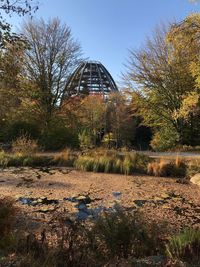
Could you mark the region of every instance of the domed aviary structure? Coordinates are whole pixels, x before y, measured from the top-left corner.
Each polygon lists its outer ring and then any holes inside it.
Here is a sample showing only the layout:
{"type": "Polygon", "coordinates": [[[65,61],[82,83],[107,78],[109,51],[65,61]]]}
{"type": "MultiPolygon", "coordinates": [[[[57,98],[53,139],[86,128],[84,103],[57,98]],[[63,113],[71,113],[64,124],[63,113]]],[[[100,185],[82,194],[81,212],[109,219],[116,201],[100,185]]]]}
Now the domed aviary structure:
{"type": "Polygon", "coordinates": [[[94,61],[88,61],[80,64],[79,66],[71,76],[68,81],[66,85],[66,93],[68,96],[83,95],[93,94],[97,95],[101,95],[105,98],[107,97],[109,93],[118,91],[118,89],[111,75],[108,71],[100,62],[94,61]]]}

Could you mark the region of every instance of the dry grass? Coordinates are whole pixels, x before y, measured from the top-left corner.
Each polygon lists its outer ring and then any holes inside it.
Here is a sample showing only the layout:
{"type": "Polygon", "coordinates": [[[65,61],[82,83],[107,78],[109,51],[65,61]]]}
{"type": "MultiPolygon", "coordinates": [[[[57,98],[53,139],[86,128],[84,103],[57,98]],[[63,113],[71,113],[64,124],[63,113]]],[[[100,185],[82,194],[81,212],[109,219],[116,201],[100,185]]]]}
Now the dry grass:
{"type": "Polygon", "coordinates": [[[59,153],[54,156],[53,161],[55,165],[59,166],[63,166],[72,167],[74,164],[74,162],[77,157],[77,153],[76,153],[70,149],[65,149],[63,150],[59,153]]]}
{"type": "Polygon", "coordinates": [[[170,161],[170,162],[163,159],[161,159],[158,161],[152,162],[148,164],[148,168],[147,170],[148,174],[156,176],[171,177],[185,177],[187,174],[187,166],[184,160],[178,157],[177,157],[175,161],[170,161]]]}
{"type": "Polygon", "coordinates": [[[39,147],[37,142],[36,140],[32,140],[27,134],[23,134],[25,135],[22,135],[14,141],[12,143],[12,151],[15,153],[20,153],[24,155],[32,155],[39,151],[39,147]]]}

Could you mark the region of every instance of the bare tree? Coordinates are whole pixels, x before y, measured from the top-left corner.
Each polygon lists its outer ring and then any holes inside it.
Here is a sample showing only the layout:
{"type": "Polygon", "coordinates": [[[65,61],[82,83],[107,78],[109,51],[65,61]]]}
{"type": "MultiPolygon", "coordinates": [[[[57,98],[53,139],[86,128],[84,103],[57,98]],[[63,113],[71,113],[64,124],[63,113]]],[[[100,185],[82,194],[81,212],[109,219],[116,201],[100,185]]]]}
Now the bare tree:
{"type": "Polygon", "coordinates": [[[37,2],[34,0],[1,0],[0,3],[0,12],[3,11],[7,13],[7,14],[16,13],[19,15],[31,14],[33,12],[37,11],[38,7],[38,0],[37,2]]]}
{"type": "Polygon", "coordinates": [[[0,48],[4,48],[8,42],[12,43],[16,41],[20,40],[20,36],[14,33],[12,33],[11,26],[8,22],[4,19],[3,14],[4,13],[11,15],[16,14],[19,16],[24,16],[25,14],[29,14],[30,16],[38,10],[38,1],[34,0],[1,0],[0,3],[0,48]]]}
{"type": "Polygon", "coordinates": [[[80,63],[80,59],[82,54],[80,45],[72,36],[70,28],[66,25],[61,25],[60,21],[57,17],[46,22],[42,19],[38,20],[32,20],[24,24],[23,29],[23,34],[27,40],[29,47],[26,52],[25,59],[25,73],[28,78],[35,86],[35,90],[32,91],[31,96],[35,101],[39,110],[45,118],[45,122],[48,123],[52,116],[54,111],[58,109],[61,105],[65,94],[65,85],[68,78],[74,68],[80,63]]]}

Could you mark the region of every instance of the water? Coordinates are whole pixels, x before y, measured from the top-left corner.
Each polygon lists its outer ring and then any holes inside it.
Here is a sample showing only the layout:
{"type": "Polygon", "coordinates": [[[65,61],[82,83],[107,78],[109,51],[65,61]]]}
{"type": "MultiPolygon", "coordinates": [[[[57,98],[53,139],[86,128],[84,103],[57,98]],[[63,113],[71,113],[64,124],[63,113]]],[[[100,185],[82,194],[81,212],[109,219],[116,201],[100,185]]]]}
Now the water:
{"type": "MultiPolygon", "coordinates": [[[[68,201],[74,203],[76,203],[75,207],[77,211],[75,214],[76,219],[81,221],[82,220],[86,220],[90,218],[92,219],[96,219],[103,211],[108,211],[112,212],[116,211],[116,200],[117,202],[120,200],[122,193],[120,192],[113,192],[112,194],[115,200],[113,206],[109,208],[107,208],[101,205],[93,208],[90,207],[90,204],[95,201],[91,199],[87,194],[86,196],[68,197],[63,199],[64,201],[68,201]]],[[[18,201],[24,205],[34,206],[39,205],[55,205],[59,204],[59,200],[55,199],[49,199],[45,197],[41,198],[20,197],[19,196],[18,201]]]]}

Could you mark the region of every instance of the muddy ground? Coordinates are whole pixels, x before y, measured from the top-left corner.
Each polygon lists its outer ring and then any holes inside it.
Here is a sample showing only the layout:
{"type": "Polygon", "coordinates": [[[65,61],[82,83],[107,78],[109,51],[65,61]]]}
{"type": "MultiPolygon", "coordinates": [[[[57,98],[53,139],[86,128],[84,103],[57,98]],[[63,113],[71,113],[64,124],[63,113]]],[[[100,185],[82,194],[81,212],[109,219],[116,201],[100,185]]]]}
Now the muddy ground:
{"type": "Polygon", "coordinates": [[[82,172],[66,168],[9,168],[0,171],[0,198],[9,197],[13,198],[19,208],[19,223],[31,231],[41,231],[41,228],[50,225],[51,219],[57,217],[59,212],[63,212],[70,218],[77,218],[81,220],[94,217],[105,209],[112,209],[116,202],[126,208],[135,209],[139,209],[144,213],[147,218],[158,222],[165,221],[176,229],[188,226],[200,226],[200,187],[189,183],[180,183],[178,179],[146,176],[138,175],[130,176],[111,174],[94,173],[82,172]]]}

